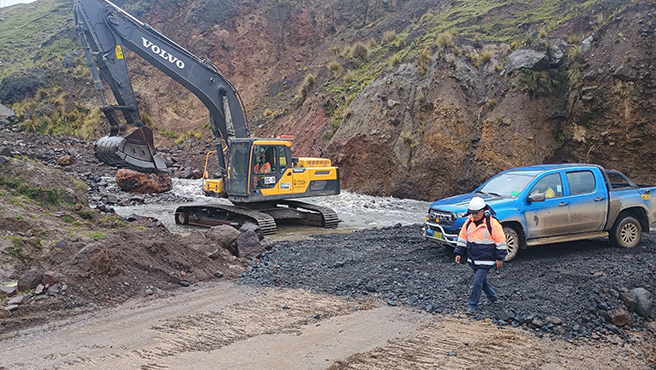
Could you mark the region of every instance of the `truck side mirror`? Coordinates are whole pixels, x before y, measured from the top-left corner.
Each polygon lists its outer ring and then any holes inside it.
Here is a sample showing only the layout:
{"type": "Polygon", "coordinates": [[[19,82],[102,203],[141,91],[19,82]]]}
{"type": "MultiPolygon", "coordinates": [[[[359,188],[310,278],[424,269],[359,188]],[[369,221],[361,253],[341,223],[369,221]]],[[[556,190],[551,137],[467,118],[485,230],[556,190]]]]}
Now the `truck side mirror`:
{"type": "Polygon", "coordinates": [[[527,198],[527,202],[531,203],[534,202],[541,202],[545,201],[545,193],[536,193],[529,195],[527,198]]]}

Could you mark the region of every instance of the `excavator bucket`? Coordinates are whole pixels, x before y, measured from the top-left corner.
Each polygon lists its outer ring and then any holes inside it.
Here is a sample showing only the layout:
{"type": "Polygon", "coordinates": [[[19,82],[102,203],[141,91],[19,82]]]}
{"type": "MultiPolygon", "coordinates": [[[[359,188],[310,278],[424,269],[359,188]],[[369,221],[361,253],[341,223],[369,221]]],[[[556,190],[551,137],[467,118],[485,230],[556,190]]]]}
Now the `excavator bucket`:
{"type": "Polygon", "coordinates": [[[155,151],[152,132],[148,127],[144,126],[134,130],[125,137],[117,136],[106,136],[99,139],[95,144],[95,156],[101,161],[107,164],[115,167],[126,168],[142,172],[154,173],[169,172],[164,162],[159,155],[155,151]]]}

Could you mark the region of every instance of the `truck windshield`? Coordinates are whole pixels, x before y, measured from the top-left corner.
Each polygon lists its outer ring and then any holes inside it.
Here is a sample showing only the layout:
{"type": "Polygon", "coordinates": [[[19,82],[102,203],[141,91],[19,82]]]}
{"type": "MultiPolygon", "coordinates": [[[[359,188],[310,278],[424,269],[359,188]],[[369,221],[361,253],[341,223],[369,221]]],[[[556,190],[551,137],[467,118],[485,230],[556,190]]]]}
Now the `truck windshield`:
{"type": "Polygon", "coordinates": [[[534,176],[522,174],[505,173],[494,177],[489,180],[480,188],[475,192],[480,192],[486,194],[495,195],[505,197],[517,197],[534,178],[534,176]]]}

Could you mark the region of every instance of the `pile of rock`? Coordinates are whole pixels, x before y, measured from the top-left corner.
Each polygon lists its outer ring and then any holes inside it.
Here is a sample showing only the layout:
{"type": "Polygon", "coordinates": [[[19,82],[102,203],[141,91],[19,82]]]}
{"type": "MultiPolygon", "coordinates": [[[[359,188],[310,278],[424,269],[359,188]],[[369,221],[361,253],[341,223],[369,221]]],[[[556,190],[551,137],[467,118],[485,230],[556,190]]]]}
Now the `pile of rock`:
{"type": "Polygon", "coordinates": [[[36,270],[31,270],[21,275],[17,283],[4,284],[0,284],[0,292],[8,297],[5,305],[4,312],[11,316],[14,311],[18,310],[21,304],[28,301],[33,300],[37,301],[47,299],[52,296],[55,296],[67,290],[67,285],[58,286],[60,279],[59,275],[53,271],[47,271],[43,273],[36,270]]]}
{"type": "Polygon", "coordinates": [[[624,287],[620,293],[620,297],[624,304],[624,307],[618,307],[607,311],[603,311],[603,315],[616,326],[632,326],[632,318],[630,312],[634,312],[644,318],[649,318],[651,312],[653,308],[653,296],[647,289],[641,288],[636,288],[630,291],[624,287]]]}

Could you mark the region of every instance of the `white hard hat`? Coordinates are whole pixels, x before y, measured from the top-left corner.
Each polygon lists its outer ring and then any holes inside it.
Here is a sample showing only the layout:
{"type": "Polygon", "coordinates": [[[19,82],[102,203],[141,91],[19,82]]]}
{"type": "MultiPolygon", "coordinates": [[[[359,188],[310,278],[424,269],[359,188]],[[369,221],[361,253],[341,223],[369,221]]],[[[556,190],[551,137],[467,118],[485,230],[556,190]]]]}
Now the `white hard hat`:
{"type": "Polygon", "coordinates": [[[483,198],[476,196],[470,200],[469,204],[468,209],[470,213],[475,213],[480,211],[486,208],[486,204],[483,198]]]}

